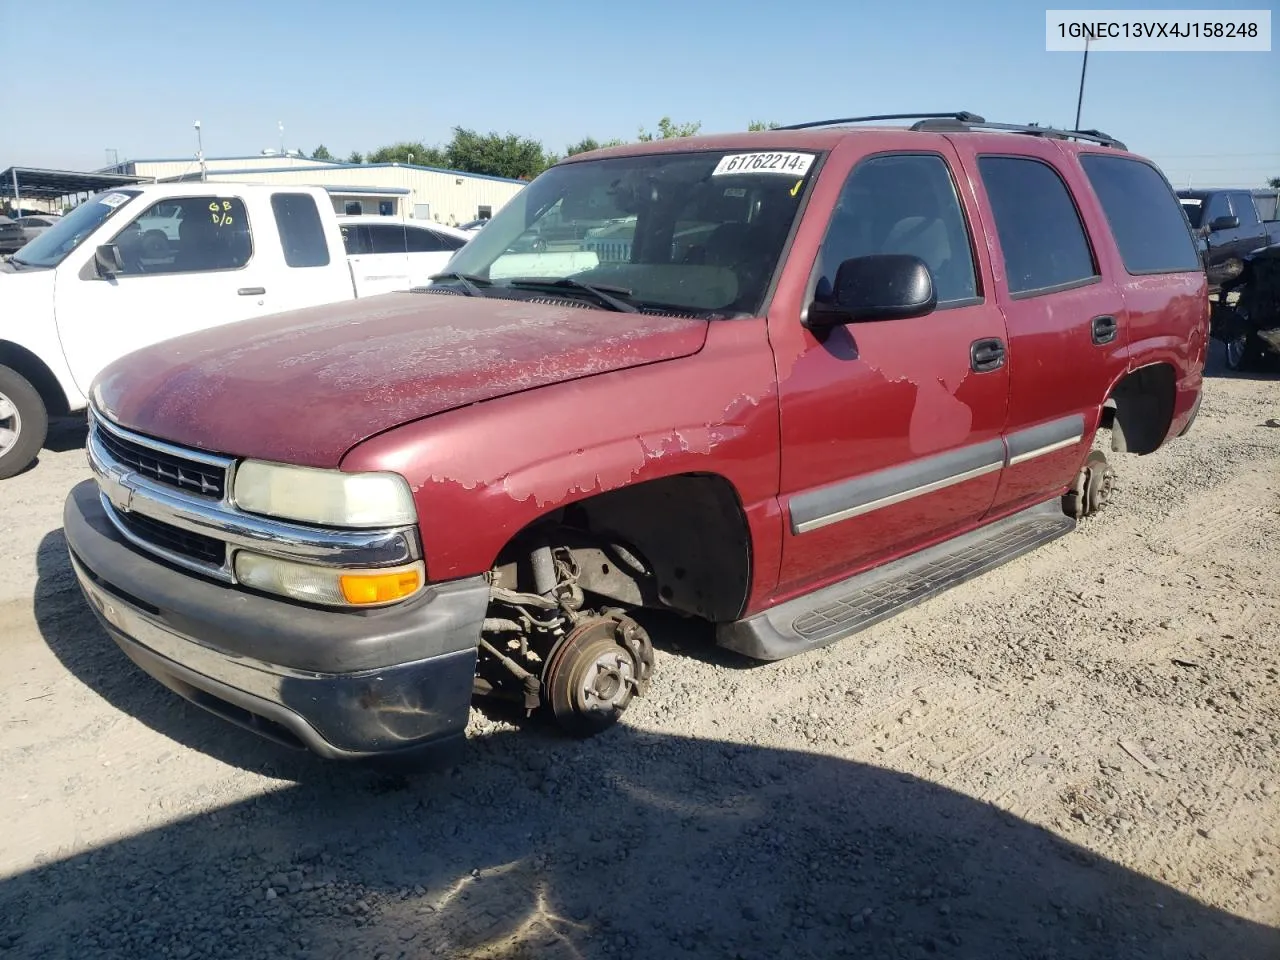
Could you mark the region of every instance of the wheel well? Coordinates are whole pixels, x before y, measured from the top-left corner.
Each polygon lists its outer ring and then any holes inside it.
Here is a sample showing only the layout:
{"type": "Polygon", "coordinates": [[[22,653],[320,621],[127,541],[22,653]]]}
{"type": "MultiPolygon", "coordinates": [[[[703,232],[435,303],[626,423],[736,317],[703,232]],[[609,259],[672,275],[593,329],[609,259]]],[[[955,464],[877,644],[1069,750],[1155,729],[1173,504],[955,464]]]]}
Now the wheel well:
{"type": "Polygon", "coordinates": [[[561,507],[528,525],[505,546],[496,564],[503,582],[514,581],[526,590],[532,581],[530,552],[542,545],[570,548],[579,569],[578,583],[584,590],[630,605],[675,610],[717,622],[734,620],[745,606],[750,586],[751,556],[749,528],[738,495],[729,480],[715,474],[688,474],[648,481],[597,495],[561,507]]]}
{"type": "Polygon", "coordinates": [[[1131,372],[1118,382],[1105,405],[1100,426],[1112,429],[1112,451],[1143,455],[1152,453],[1160,447],[1166,438],[1172,422],[1176,395],[1176,375],[1172,365],[1157,363],[1131,372]]]}
{"type": "Polygon", "coordinates": [[[70,411],[66,396],[52,371],[32,352],[14,343],[0,340],[0,365],[11,368],[32,384],[44,403],[49,417],[68,415],[70,411]]]}

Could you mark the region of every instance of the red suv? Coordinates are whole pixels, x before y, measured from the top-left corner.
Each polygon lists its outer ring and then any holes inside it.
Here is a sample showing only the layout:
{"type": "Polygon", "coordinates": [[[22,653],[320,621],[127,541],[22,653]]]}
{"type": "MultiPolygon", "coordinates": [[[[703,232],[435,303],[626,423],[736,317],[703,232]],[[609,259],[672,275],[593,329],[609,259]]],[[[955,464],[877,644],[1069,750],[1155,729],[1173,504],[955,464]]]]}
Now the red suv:
{"type": "Polygon", "coordinates": [[[705,619],[722,645],[766,661],[828,645],[1064,533],[1106,501],[1112,472],[1093,438],[1107,428],[1113,451],[1147,455],[1189,428],[1199,404],[1209,315],[1205,272],[1173,189],[1155,166],[1101,133],[1004,126],[963,114],[862,118],[611,148],[562,160],[514,197],[427,288],[226,325],[141,350],[111,365],[93,386],[88,456],[97,479],[76,486],[65,505],[65,531],[78,580],[110,634],[139,666],[185,697],[235,722],[333,758],[383,753],[461,736],[474,692],[512,698],[580,733],[604,728],[651,682],[653,646],[632,612],[648,606],[705,619]],[[543,225],[611,222],[609,244],[569,229],[546,241],[543,225]],[[905,118],[912,126],[861,125],[905,118]]]}

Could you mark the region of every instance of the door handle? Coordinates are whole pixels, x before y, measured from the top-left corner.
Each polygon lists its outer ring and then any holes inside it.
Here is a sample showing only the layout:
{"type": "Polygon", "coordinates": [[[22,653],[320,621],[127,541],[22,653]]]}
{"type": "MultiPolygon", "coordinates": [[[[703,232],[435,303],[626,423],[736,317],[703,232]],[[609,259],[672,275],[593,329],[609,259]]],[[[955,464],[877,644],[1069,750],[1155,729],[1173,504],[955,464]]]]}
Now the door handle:
{"type": "Polygon", "coordinates": [[[1091,334],[1092,342],[1096,345],[1102,345],[1114,341],[1118,331],[1118,325],[1115,316],[1104,315],[1093,318],[1091,322],[1091,334]]]}
{"type": "Polygon", "coordinates": [[[1001,340],[993,338],[976,340],[970,345],[971,369],[975,372],[989,372],[1000,368],[1004,364],[1006,352],[1005,346],[1001,340]]]}
{"type": "Polygon", "coordinates": [[[242,287],[237,290],[238,295],[243,296],[259,296],[264,295],[266,291],[264,287],[242,287]]]}

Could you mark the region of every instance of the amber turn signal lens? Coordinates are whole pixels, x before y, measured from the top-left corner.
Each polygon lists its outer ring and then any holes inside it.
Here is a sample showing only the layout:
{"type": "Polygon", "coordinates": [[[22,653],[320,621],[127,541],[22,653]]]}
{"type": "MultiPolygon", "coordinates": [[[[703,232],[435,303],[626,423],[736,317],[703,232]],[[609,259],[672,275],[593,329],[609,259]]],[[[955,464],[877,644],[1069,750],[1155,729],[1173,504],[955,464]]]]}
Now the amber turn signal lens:
{"type": "Polygon", "coordinates": [[[381,604],[401,599],[411,595],[421,588],[422,582],[420,572],[414,569],[388,573],[376,573],[342,574],[339,579],[343,597],[348,603],[356,605],[381,604]]]}

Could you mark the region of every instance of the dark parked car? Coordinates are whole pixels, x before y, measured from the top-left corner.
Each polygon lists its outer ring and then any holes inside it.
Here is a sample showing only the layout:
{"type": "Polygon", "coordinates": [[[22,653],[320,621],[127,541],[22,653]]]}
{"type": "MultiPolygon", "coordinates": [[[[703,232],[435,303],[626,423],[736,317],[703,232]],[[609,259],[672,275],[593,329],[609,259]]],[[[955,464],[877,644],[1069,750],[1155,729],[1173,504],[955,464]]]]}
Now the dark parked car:
{"type": "Polygon", "coordinates": [[[1223,284],[1239,277],[1243,269],[1244,257],[1256,250],[1280,242],[1280,222],[1277,218],[1277,190],[1221,189],[1197,189],[1177,191],[1184,212],[1204,244],[1202,248],[1211,293],[1216,293],[1223,284]]]}
{"type": "Polygon", "coordinates": [[[0,215],[0,254],[10,254],[21,248],[27,241],[23,228],[17,221],[9,217],[0,215]]]}

